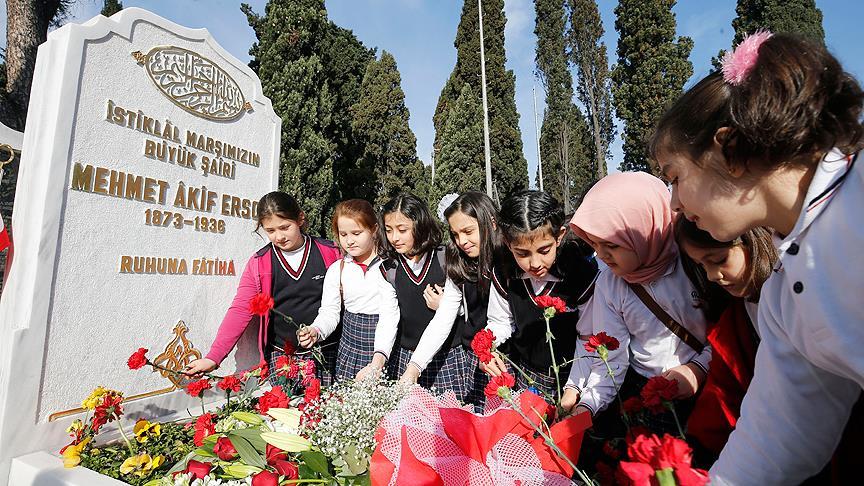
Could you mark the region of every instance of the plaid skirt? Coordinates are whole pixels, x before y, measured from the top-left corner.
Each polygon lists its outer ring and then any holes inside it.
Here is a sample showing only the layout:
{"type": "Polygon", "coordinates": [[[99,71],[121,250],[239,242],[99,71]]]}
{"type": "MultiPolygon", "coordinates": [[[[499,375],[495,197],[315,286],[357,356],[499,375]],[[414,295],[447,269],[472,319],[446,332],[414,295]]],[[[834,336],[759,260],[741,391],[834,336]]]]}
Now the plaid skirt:
{"type": "MultiPolygon", "coordinates": [[[[557,395],[557,388],[558,384],[552,369],[541,371],[536,369],[519,360],[517,363],[524,373],[524,375],[516,370],[511,370],[516,376],[516,389],[525,390],[533,388],[537,390],[537,394],[544,398],[548,401],[557,395]],[[528,375],[533,382],[532,384],[525,375],[528,375]]],[[[570,372],[571,364],[559,368],[559,379],[563,394],[563,388],[566,383],[570,372]]]]}
{"type": "Polygon", "coordinates": [[[486,401],[485,388],[489,381],[489,376],[479,368],[479,360],[472,350],[464,349],[467,358],[468,366],[474,370],[466,375],[469,381],[466,395],[464,401],[474,407],[475,412],[480,413],[484,411],[486,401]]]}
{"type": "MultiPolygon", "coordinates": [[[[332,345],[320,348],[324,359],[324,364],[315,359],[316,369],[316,377],[320,380],[322,388],[334,384],[336,358],[337,352],[336,346],[332,345]]],[[[268,361],[269,371],[268,380],[272,386],[282,386],[286,385],[287,380],[276,375],[273,371],[276,367],[276,362],[279,357],[284,355],[284,351],[280,349],[271,348],[268,361]]],[[[299,355],[299,359],[311,359],[311,354],[299,355]]]]}
{"type": "Polygon", "coordinates": [[[371,362],[374,351],[374,342],[376,326],[379,318],[377,314],[373,315],[365,314],[357,314],[345,311],[342,320],[342,334],[339,344],[336,365],[336,380],[338,381],[354,379],[359,371],[371,362]]]}
{"type": "MultiPolygon", "coordinates": [[[[448,350],[442,349],[436,354],[418,378],[418,384],[425,388],[434,388],[436,393],[442,393],[446,391],[453,391],[459,400],[464,400],[470,385],[470,377],[472,373],[470,366],[469,356],[461,345],[448,350]]],[[[403,374],[411,360],[413,351],[405,349],[397,345],[394,349],[388,368],[391,377],[396,380],[403,374]]]]}

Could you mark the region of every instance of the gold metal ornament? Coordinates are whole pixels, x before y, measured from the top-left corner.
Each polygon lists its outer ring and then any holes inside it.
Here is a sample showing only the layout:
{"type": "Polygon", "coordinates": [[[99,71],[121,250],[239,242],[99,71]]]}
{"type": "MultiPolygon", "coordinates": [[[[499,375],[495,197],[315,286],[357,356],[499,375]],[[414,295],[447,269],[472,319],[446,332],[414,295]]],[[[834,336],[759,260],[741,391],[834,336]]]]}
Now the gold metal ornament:
{"type": "MultiPolygon", "coordinates": [[[[173,330],[175,337],[166,347],[163,353],[156,357],[153,361],[154,364],[179,373],[190,363],[195,360],[201,358],[201,354],[191,343],[186,336],[188,329],[183,321],[179,321],[173,330]]],[[[175,388],[181,388],[184,378],[173,373],[163,370],[159,370],[160,374],[171,381],[175,388]]]]}

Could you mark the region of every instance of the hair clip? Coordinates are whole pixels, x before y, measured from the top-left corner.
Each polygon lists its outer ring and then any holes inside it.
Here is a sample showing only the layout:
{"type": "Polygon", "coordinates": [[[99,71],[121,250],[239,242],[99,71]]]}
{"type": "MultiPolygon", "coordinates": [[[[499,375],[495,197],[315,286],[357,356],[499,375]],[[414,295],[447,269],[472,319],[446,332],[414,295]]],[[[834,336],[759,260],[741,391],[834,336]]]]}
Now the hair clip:
{"type": "Polygon", "coordinates": [[[437,214],[441,222],[447,223],[445,216],[446,209],[459,197],[459,193],[450,193],[444,196],[443,196],[437,207],[437,214]]]}
{"type": "Polygon", "coordinates": [[[758,53],[760,46],[773,35],[770,31],[760,30],[747,36],[735,49],[726,53],[722,59],[721,66],[724,81],[734,86],[737,86],[744,82],[755,65],[758,59],[758,53]]]}

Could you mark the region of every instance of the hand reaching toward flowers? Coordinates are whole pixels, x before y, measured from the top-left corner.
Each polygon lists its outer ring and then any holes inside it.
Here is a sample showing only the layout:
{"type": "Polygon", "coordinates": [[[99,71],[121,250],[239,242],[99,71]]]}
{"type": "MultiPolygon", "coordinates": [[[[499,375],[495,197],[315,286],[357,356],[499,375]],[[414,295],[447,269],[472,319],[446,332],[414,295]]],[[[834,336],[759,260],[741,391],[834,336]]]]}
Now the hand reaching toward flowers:
{"type": "Polygon", "coordinates": [[[569,415],[575,410],[579,401],[581,397],[580,392],[573,388],[565,388],[562,396],[560,405],[564,412],[569,415]]]}
{"type": "Polygon", "coordinates": [[[297,331],[297,335],[300,346],[304,348],[310,348],[317,342],[319,338],[319,334],[317,329],[311,326],[307,326],[297,331]]]}
{"type": "Polygon", "coordinates": [[[478,365],[480,369],[489,375],[493,377],[499,376],[503,373],[507,371],[507,367],[505,363],[501,357],[496,354],[493,354],[491,360],[487,363],[480,362],[478,365]]]}
{"type": "Polygon", "coordinates": [[[706,373],[698,366],[691,363],[677,366],[668,370],[661,375],[666,378],[678,382],[678,393],[675,398],[678,399],[685,399],[694,396],[706,379],[706,373]]]}
{"type": "Polygon", "coordinates": [[[217,364],[213,360],[206,358],[202,358],[190,362],[183,370],[183,374],[194,377],[200,376],[201,374],[210,372],[217,368],[217,364]]]}
{"type": "Polygon", "coordinates": [[[407,366],[405,371],[401,377],[400,377],[399,381],[403,383],[413,384],[417,383],[419,377],[421,373],[421,371],[417,365],[412,362],[407,366]]]}
{"type": "Polygon", "coordinates": [[[376,379],[381,373],[386,362],[385,357],[380,352],[376,352],[373,356],[372,362],[363,368],[357,373],[356,378],[357,380],[372,379],[376,379]]]}

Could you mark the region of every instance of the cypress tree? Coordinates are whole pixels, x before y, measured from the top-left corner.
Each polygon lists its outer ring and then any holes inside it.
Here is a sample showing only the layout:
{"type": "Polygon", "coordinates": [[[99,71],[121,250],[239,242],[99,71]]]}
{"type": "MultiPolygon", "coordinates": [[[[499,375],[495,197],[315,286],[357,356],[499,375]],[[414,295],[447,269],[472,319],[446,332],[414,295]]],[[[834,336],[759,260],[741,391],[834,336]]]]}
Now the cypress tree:
{"type": "Polygon", "coordinates": [[[738,0],[736,9],[737,17],[731,22],[735,32],[733,45],[740,43],[746,35],[762,29],[777,33],[795,33],[820,43],[824,43],[824,30],[822,24],[823,16],[821,10],[817,8],[814,0],[738,0]]]}
{"type": "Polygon", "coordinates": [[[591,138],[589,148],[593,156],[594,178],[598,180],[607,174],[606,161],[609,151],[609,145],[615,133],[614,125],[612,120],[611,89],[606,46],[601,40],[604,31],[596,0],[570,0],[570,27],[568,37],[571,61],[577,70],[577,95],[587,114],[587,128],[591,138]]]}
{"type": "Polygon", "coordinates": [[[482,131],[482,108],[477,96],[469,84],[464,84],[456,101],[449,109],[447,118],[441,133],[441,146],[436,159],[436,175],[430,199],[430,206],[436,208],[438,203],[444,195],[454,192],[460,193],[470,190],[477,190],[483,188],[485,183],[485,172],[482,131]]]}
{"type": "Polygon", "coordinates": [[[412,192],[425,199],[427,195],[425,187],[417,187],[422,185],[423,170],[422,163],[416,156],[416,138],[409,125],[409,111],[404,102],[404,93],[401,87],[401,77],[394,58],[390,53],[383,51],[380,60],[374,60],[368,64],[362,83],[359,100],[352,108],[352,129],[358,143],[362,148],[353,176],[348,181],[357,184],[356,196],[372,201],[376,206],[382,206],[388,199],[401,192],[412,192]],[[357,181],[372,181],[373,183],[360,186],[357,181]]]}
{"type": "MultiPolygon", "coordinates": [[[[484,0],[483,5],[485,61],[490,134],[491,158],[493,182],[497,196],[502,197],[512,192],[527,187],[527,164],[522,151],[521,135],[518,123],[519,117],[515,104],[515,77],[512,71],[505,68],[506,58],[504,46],[504,35],[506,19],[503,9],[504,0],[484,0]]],[[[478,9],[477,0],[465,0],[454,44],[457,50],[456,65],[441,93],[433,120],[436,133],[434,146],[439,152],[447,141],[443,139],[445,125],[455,104],[462,93],[463,86],[468,84],[476,97],[481,96],[480,49],[478,9]]],[[[472,189],[485,190],[485,174],[484,183],[472,189]]],[[[481,152],[483,147],[481,122],[480,128],[481,152]]],[[[474,151],[469,147],[462,147],[466,151],[474,151]]],[[[480,167],[485,171],[485,161],[480,167]]]]}
{"type": "Polygon", "coordinates": [[[271,100],[275,111],[282,119],[282,131],[280,165],[280,189],[296,196],[307,217],[309,229],[312,233],[327,234],[330,215],[335,204],[351,192],[342,190],[351,183],[359,187],[370,182],[352,181],[343,175],[353,169],[358,151],[351,129],[350,107],[359,100],[359,85],[366,64],[374,55],[346,30],[338,27],[328,20],[323,0],[269,0],[264,15],[257,15],[247,3],[240,6],[258,39],[249,51],[253,58],[250,64],[261,80],[264,94],[271,100]]]}
{"type": "Polygon", "coordinates": [[[624,159],[619,169],[627,171],[639,170],[652,172],[647,155],[646,140],[666,106],[681,94],[683,85],[692,74],[692,65],[688,59],[693,43],[689,37],[675,37],[676,21],[672,9],[676,0],[621,0],[615,9],[616,19],[615,27],[619,34],[617,50],[618,62],[612,72],[613,100],[618,115],[624,122],[624,159]]]}
{"type": "Polygon", "coordinates": [[[536,0],[535,5],[536,18],[535,33],[537,37],[536,58],[536,69],[546,91],[546,108],[541,129],[540,149],[543,166],[543,185],[545,190],[564,203],[565,210],[569,212],[572,198],[591,178],[592,159],[585,149],[584,141],[587,128],[581,111],[573,102],[573,80],[569,70],[566,51],[565,16],[564,0],[536,0]]]}
{"type": "Polygon", "coordinates": [[[116,13],[120,11],[124,8],[122,2],[115,0],[104,0],[103,4],[103,8],[100,13],[104,16],[109,17],[116,13]]]}

